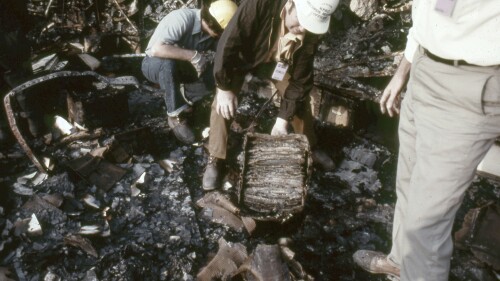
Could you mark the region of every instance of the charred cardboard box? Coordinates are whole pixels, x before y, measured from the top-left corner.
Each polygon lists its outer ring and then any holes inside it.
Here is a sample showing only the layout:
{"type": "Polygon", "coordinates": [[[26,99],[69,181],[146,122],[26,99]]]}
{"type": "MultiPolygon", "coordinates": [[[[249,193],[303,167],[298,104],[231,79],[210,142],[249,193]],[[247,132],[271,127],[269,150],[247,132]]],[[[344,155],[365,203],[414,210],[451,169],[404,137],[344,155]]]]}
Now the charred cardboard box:
{"type": "Polygon", "coordinates": [[[352,128],[353,126],[353,106],[354,101],[325,91],[322,94],[321,104],[319,110],[318,119],[321,121],[326,122],[339,127],[352,128]]]}
{"type": "Polygon", "coordinates": [[[84,125],[89,128],[93,128],[111,126],[118,126],[123,124],[127,119],[129,113],[128,100],[128,92],[124,86],[119,86],[107,87],[102,83],[94,83],[95,87],[84,92],[69,91],[67,95],[68,116],[69,122],[75,122],[79,124],[84,125]]]}
{"type": "Polygon", "coordinates": [[[255,219],[266,221],[284,221],[303,210],[307,189],[312,167],[309,144],[307,139],[304,135],[294,134],[279,136],[273,136],[264,134],[252,133],[246,135],[243,148],[244,152],[242,168],[238,193],[242,213],[255,219]]]}

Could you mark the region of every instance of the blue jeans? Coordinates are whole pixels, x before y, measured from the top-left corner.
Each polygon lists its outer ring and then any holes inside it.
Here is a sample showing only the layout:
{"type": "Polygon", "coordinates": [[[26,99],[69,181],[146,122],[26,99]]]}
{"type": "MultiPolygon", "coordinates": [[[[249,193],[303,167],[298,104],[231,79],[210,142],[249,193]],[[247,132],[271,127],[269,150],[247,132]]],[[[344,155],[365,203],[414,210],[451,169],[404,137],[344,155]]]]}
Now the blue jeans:
{"type": "Polygon", "coordinates": [[[159,84],[163,92],[168,116],[174,117],[178,115],[193,103],[212,93],[215,89],[215,85],[213,75],[213,64],[209,63],[204,73],[198,79],[196,71],[192,65],[188,62],[184,61],[146,56],[142,63],[142,71],[145,77],[151,82],[159,84]],[[184,94],[181,90],[181,84],[184,84],[184,94]]]}

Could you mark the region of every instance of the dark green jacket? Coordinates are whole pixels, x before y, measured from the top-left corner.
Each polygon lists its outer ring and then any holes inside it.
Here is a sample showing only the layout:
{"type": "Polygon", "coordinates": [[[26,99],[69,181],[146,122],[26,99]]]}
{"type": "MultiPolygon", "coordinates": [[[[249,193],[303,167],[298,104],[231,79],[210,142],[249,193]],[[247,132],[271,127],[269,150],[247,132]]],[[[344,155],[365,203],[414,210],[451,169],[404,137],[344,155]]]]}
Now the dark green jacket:
{"type": "MultiPolygon", "coordinates": [[[[229,90],[238,91],[245,76],[248,72],[252,72],[264,64],[269,55],[269,51],[278,38],[281,21],[280,16],[281,11],[287,0],[243,0],[219,40],[214,65],[214,73],[217,87],[223,90],[229,90]]],[[[292,64],[287,71],[291,76],[289,85],[285,92],[278,116],[289,121],[301,107],[301,104],[312,88],[313,84],[313,63],[318,41],[318,36],[307,32],[302,46],[295,51],[292,64]]]]}

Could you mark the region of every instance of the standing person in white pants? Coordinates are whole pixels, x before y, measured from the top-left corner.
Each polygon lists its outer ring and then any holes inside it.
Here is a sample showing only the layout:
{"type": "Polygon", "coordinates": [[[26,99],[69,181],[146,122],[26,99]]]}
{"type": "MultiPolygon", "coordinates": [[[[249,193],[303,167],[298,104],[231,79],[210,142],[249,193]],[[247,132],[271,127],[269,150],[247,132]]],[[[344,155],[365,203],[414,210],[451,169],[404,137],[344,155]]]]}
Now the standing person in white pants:
{"type": "Polygon", "coordinates": [[[465,193],[473,180],[477,166],[500,133],[500,2],[493,0],[478,1],[464,0],[414,0],[412,13],[413,25],[409,33],[404,57],[396,73],[385,90],[380,102],[382,112],[392,116],[399,113],[399,96],[407,83],[407,90],[402,104],[399,128],[399,153],[396,186],[397,199],[394,219],[392,249],[388,256],[376,251],[360,250],[354,254],[354,261],[368,272],[386,274],[400,280],[422,281],[448,280],[453,245],[451,233],[456,213],[462,202],[465,193]]]}

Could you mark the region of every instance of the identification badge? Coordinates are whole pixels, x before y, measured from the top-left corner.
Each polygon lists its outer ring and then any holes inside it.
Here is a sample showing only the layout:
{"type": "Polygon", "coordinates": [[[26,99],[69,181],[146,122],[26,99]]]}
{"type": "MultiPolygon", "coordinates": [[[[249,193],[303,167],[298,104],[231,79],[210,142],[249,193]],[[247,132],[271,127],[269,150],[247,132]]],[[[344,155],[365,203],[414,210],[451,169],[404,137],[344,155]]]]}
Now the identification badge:
{"type": "Polygon", "coordinates": [[[458,0],[437,0],[435,8],[436,11],[446,16],[451,17],[455,6],[458,0]]]}
{"type": "Polygon", "coordinates": [[[271,78],[275,80],[282,81],[284,78],[286,73],[289,66],[287,63],[282,62],[278,62],[274,71],[271,78]]]}

